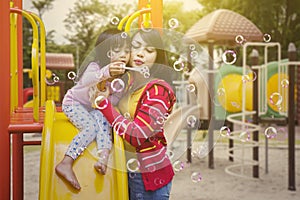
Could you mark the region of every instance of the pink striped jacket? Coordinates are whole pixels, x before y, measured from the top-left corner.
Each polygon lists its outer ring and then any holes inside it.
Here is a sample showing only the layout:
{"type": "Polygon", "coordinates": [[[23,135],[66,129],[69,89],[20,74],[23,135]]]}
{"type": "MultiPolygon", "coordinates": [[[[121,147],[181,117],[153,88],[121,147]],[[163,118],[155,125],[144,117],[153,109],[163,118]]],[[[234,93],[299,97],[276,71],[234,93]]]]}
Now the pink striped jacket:
{"type": "Polygon", "coordinates": [[[102,101],[98,106],[102,108],[101,111],[115,130],[120,135],[136,149],[137,155],[144,184],[146,190],[156,190],[166,185],[172,180],[174,173],[171,162],[166,154],[166,140],[164,136],[163,124],[167,117],[171,112],[176,99],[175,95],[172,89],[165,81],[159,80],[155,80],[148,83],[144,89],[141,95],[136,108],[133,120],[128,120],[115,110],[109,101],[106,107],[105,105],[108,101],[102,101]]]}

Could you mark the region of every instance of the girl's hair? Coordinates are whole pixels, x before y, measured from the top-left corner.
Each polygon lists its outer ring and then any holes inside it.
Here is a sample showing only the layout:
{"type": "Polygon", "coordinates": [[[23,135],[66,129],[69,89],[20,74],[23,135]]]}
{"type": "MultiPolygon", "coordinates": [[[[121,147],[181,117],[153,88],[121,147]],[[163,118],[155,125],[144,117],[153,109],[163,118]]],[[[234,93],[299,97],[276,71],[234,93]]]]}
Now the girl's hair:
{"type": "Polygon", "coordinates": [[[78,69],[76,81],[80,80],[80,79],[88,66],[91,62],[95,62],[98,63],[100,68],[105,66],[111,63],[111,59],[110,57],[112,54],[112,50],[119,48],[124,47],[124,46],[130,48],[131,41],[129,35],[115,28],[111,28],[113,29],[108,29],[104,31],[99,35],[97,39],[93,50],[92,51],[86,58],[83,62],[80,68],[78,69]]]}
{"type": "Polygon", "coordinates": [[[110,63],[111,63],[111,57],[110,59],[111,51],[112,50],[114,50],[118,48],[125,47],[123,46],[130,48],[131,41],[129,35],[124,32],[120,30],[116,29],[108,29],[104,31],[98,36],[98,37],[95,44],[95,60],[100,66],[101,67],[105,66],[110,63]]]}

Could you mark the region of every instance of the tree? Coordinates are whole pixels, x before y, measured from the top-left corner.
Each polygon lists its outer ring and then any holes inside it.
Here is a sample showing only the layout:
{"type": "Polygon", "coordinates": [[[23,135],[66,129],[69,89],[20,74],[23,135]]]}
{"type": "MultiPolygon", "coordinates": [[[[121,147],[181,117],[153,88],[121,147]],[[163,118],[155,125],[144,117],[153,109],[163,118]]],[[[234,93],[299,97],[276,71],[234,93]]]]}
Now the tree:
{"type": "Polygon", "coordinates": [[[199,3],[204,6],[203,10],[206,14],[220,8],[228,9],[238,13],[244,16],[254,23],[260,30],[264,33],[270,34],[273,42],[280,42],[282,46],[283,55],[281,56],[286,57],[288,44],[293,41],[300,49],[300,34],[298,34],[300,30],[300,1],[292,0],[269,0],[257,1],[253,2],[252,0],[213,0],[215,1],[207,0],[198,0],[199,3]]]}
{"type": "MultiPolygon", "coordinates": [[[[38,15],[41,19],[43,18],[43,14],[47,11],[51,10],[53,8],[53,4],[55,0],[33,0],[32,2],[33,8],[37,9],[38,15]]],[[[54,38],[55,30],[51,30],[46,33],[46,38],[47,42],[49,42],[54,43],[54,38]]]]}
{"type": "Polygon", "coordinates": [[[70,42],[70,43],[79,48],[80,64],[85,57],[94,46],[95,40],[99,33],[108,28],[116,25],[109,24],[113,17],[117,17],[120,19],[130,13],[131,4],[123,4],[119,6],[111,4],[106,1],[100,2],[97,0],[78,0],[68,14],[64,21],[65,26],[69,33],[65,36],[70,42]]]}
{"type": "Polygon", "coordinates": [[[33,0],[32,3],[33,4],[33,8],[37,9],[39,17],[42,18],[42,15],[47,11],[53,8],[53,2],[56,0],[33,0]]]}
{"type": "MultiPolygon", "coordinates": [[[[31,53],[32,35],[32,28],[30,24],[25,17],[24,19],[23,17],[23,48],[24,66],[26,67],[30,67],[31,65],[31,53]]],[[[36,9],[38,11],[38,15],[41,19],[42,21],[42,17],[45,12],[53,8],[53,2],[56,0],[33,0],[32,3],[33,6],[32,7],[36,9]]],[[[54,35],[53,35],[55,31],[53,30],[49,30],[46,36],[47,41],[52,42],[53,42],[54,35]]]]}
{"type": "MultiPolygon", "coordinates": [[[[92,49],[95,42],[95,39],[99,33],[106,29],[110,27],[116,27],[110,22],[114,17],[120,20],[127,15],[132,13],[137,10],[137,5],[133,4],[126,4],[128,3],[117,5],[108,3],[107,1],[87,0],[78,0],[68,14],[65,20],[64,19],[66,29],[69,31],[66,37],[72,45],[79,47],[80,62],[82,62],[88,52],[92,49]]],[[[168,23],[170,19],[175,19],[179,22],[179,26],[173,30],[183,33],[191,26],[201,17],[200,11],[187,11],[183,10],[183,2],[167,2],[164,4],[163,15],[163,28],[171,28],[168,23]]],[[[134,28],[137,28],[137,19],[130,25],[134,28]]]]}
{"type": "MultiPolygon", "coordinates": [[[[32,29],[31,25],[27,19],[23,17],[23,44],[23,67],[26,68],[31,68],[31,59],[32,33],[32,29]]],[[[33,0],[32,2],[33,8],[35,8],[38,12],[38,16],[42,19],[43,14],[47,11],[51,9],[52,9],[54,0],[33,0]]],[[[46,38],[47,42],[49,42],[54,43],[53,38],[54,30],[50,30],[52,31],[48,31],[46,38]]],[[[31,87],[31,82],[26,75],[25,77],[24,75],[24,87],[31,87]]]]}
{"type": "Polygon", "coordinates": [[[187,52],[187,47],[184,46],[182,41],[183,37],[187,30],[197,22],[203,15],[201,10],[190,10],[188,11],[183,9],[183,2],[175,1],[171,2],[165,2],[163,6],[163,28],[169,30],[165,30],[164,33],[166,36],[164,37],[165,47],[168,48],[167,54],[168,56],[169,66],[173,66],[174,62],[181,58],[187,59],[186,50],[187,52]]]}
{"type": "Polygon", "coordinates": [[[193,10],[187,11],[183,9],[183,2],[179,2],[176,1],[172,2],[166,2],[164,3],[163,12],[163,27],[168,29],[172,29],[172,23],[177,23],[171,20],[179,21],[178,22],[178,26],[176,29],[174,26],[174,30],[180,32],[184,33],[195,23],[203,16],[201,10],[193,10]]]}
{"type": "MultiPolygon", "coordinates": [[[[31,53],[32,35],[32,28],[29,21],[24,17],[23,18],[22,22],[23,24],[22,32],[23,38],[22,36],[23,42],[23,68],[31,68],[31,53]]],[[[31,82],[28,76],[26,75],[24,75],[23,82],[23,86],[24,88],[31,87],[31,82]]]]}

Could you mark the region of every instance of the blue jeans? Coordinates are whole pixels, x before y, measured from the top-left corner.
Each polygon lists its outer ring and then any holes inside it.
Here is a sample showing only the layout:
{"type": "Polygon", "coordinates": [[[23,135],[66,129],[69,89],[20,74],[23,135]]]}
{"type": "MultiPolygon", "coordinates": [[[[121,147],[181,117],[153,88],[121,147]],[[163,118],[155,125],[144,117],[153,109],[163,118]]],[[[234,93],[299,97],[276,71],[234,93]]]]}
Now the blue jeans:
{"type": "Polygon", "coordinates": [[[128,174],[129,194],[129,199],[132,200],[169,200],[172,182],[169,183],[163,187],[158,189],[154,191],[146,191],[144,187],[144,182],[143,184],[141,173],[135,173],[129,172],[128,174]]]}

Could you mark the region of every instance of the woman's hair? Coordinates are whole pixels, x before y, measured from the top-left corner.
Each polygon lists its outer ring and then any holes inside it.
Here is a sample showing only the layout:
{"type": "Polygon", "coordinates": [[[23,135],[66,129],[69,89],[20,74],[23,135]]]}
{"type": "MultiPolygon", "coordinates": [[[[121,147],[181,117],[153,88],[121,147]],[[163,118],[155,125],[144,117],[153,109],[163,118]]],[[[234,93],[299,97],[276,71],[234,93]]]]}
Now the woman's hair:
{"type": "Polygon", "coordinates": [[[166,52],[165,49],[164,44],[161,33],[156,29],[151,28],[153,29],[149,29],[143,30],[145,29],[140,29],[136,32],[135,32],[132,37],[133,39],[135,35],[139,33],[141,37],[148,45],[153,47],[155,48],[157,52],[157,56],[154,64],[150,69],[150,73],[151,77],[160,79],[164,80],[170,84],[172,87],[172,81],[176,79],[176,74],[172,68],[168,65],[166,52]]]}
{"type": "Polygon", "coordinates": [[[157,52],[157,56],[155,62],[155,64],[158,64],[167,65],[167,60],[166,53],[164,49],[164,46],[161,34],[158,30],[151,28],[153,29],[149,29],[143,30],[145,29],[140,29],[136,32],[133,34],[132,38],[137,34],[139,33],[141,37],[148,45],[153,47],[155,48],[157,52]]]}
{"type": "Polygon", "coordinates": [[[111,63],[111,60],[112,50],[126,46],[126,47],[130,48],[131,42],[129,35],[115,28],[111,28],[113,29],[108,29],[102,32],[98,37],[94,46],[94,48],[92,51],[86,58],[81,65],[82,66],[78,69],[77,76],[76,80],[79,81],[88,66],[91,62],[95,62],[99,64],[99,67],[103,67],[111,63]]]}

